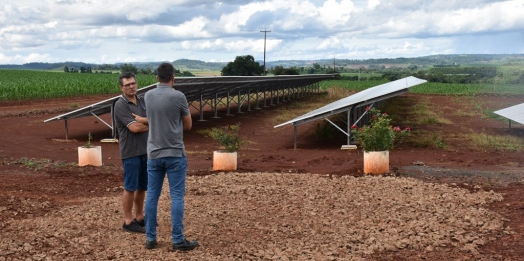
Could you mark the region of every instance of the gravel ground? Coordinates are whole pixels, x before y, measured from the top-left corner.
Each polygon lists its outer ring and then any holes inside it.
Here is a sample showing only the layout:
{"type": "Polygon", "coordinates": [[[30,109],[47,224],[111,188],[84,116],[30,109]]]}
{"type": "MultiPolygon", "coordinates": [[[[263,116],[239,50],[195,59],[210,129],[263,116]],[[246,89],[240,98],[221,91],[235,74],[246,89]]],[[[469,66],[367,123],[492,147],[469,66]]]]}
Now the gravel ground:
{"type": "MultiPolygon", "coordinates": [[[[487,204],[504,200],[502,195],[478,186],[470,190],[451,185],[431,183],[408,177],[365,176],[361,177],[300,174],[251,173],[220,173],[208,176],[189,176],[187,180],[185,231],[187,239],[197,239],[202,246],[188,253],[170,252],[170,226],[168,189],[165,185],[159,206],[158,249],[146,250],[144,246],[145,238],[144,234],[131,234],[121,231],[121,188],[105,188],[114,192],[114,196],[86,198],[82,203],[51,210],[46,216],[19,220],[8,219],[0,240],[0,261],[11,260],[159,260],[163,259],[210,260],[363,260],[370,255],[384,251],[397,251],[409,249],[422,253],[431,253],[452,246],[474,257],[479,255],[478,248],[493,239],[489,234],[502,232],[508,234],[514,233],[509,227],[504,227],[504,219],[500,215],[485,208],[487,204]]],[[[46,208],[44,200],[38,207],[46,208]]],[[[22,204],[33,204],[28,200],[22,204]]]]}
{"type": "Polygon", "coordinates": [[[496,171],[492,170],[488,171],[468,169],[450,168],[434,167],[430,167],[423,165],[414,165],[412,166],[405,166],[400,168],[396,173],[402,176],[421,178],[427,180],[440,180],[459,179],[466,182],[470,185],[474,183],[475,180],[482,179],[486,182],[495,183],[499,185],[506,185],[512,183],[524,183],[524,173],[523,169],[515,168],[517,169],[503,169],[496,171]]]}

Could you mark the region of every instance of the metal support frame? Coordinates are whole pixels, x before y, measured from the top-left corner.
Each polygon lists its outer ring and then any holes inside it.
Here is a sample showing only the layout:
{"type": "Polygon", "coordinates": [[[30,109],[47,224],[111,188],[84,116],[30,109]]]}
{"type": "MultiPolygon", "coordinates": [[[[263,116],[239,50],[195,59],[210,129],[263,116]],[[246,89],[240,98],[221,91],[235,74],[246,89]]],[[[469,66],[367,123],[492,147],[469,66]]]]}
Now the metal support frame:
{"type": "Polygon", "coordinates": [[[68,139],[68,125],[67,120],[68,119],[64,120],[65,124],[65,128],[66,140],[68,139]]]}
{"type": "Polygon", "coordinates": [[[295,125],[293,125],[294,129],[294,149],[297,149],[297,126],[295,125]]]}
{"type": "Polygon", "coordinates": [[[251,92],[250,88],[248,91],[247,98],[247,110],[248,112],[251,111],[250,104],[251,92]]]}
{"type": "Polygon", "coordinates": [[[204,96],[200,95],[200,100],[199,104],[200,102],[199,111],[200,117],[199,121],[204,121],[203,114],[203,108],[205,104],[203,104],[203,97],[204,96]]]}
{"type": "Polygon", "coordinates": [[[267,98],[266,96],[267,92],[266,88],[264,88],[263,97],[264,103],[263,107],[266,108],[264,107],[268,107],[266,101],[267,101],[266,97],[267,98]]]}
{"type": "Polygon", "coordinates": [[[227,92],[227,102],[226,106],[227,108],[227,112],[226,116],[232,116],[234,115],[230,114],[230,103],[232,99],[229,92],[227,92]]]}
{"type": "Polygon", "coordinates": [[[95,117],[107,126],[112,130],[113,130],[113,126],[111,126],[111,125],[107,123],[97,115],[92,112],[91,111],[92,116],[93,116],[95,117]]]}
{"type": "Polygon", "coordinates": [[[259,91],[257,88],[255,95],[256,105],[255,109],[261,109],[259,106],[259,91]]]}
{"type": "Polygon", "coordinates": [[[212,118],[221,118],[219,117],[218,116],[218,106],[222,100],[221,97],[219,100],[218,93],[215,93],[214,106],[214,117],[212,118]]]}

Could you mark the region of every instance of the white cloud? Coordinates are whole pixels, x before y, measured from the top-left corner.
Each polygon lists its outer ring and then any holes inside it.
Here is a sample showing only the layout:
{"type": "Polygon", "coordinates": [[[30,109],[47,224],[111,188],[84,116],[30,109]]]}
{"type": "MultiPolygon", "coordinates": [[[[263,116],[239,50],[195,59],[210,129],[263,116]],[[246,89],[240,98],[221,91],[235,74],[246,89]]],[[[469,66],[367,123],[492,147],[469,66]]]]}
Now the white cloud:
{"type": "MultiPolygon", "coordinates": [[[[241,53],[250,52],[260,52],[263,48],[264,43],[263,39],[257,40],[221,40],[209,41],[182,41],[181,47],[186,50],[195,51],[211,51],[224,50],[228,52],[237,52],[241,53]]],[[[271,51],[272,50],[281,43],[281,40],[266,40],[266,51],[271,51]]]]}
{"type": "Polygon", "coordinates": [[[380,4],[380,1],[378,0],[368,0],[367,8],[372,9],[373,9],[380,4]]]}
{"type": "Polygon", "coordinates": [[[49,54],[45,54],[31,53],[29,55],[25,56],[21,55],[8,56],[4,55],[6,54],[0,53],[0,64],[20,64],[36,62],[59,62],[54,58],[52,58],[49,54]]]}
{"type": "Polygon", "coordinates": [[[238,7],[240,8],[237,11],[230,14],[225,14],[220,17],[220,21],[218,21],[218,26],[222,26],[226,33],[237,33],[241,31],[241,27],[246,25],[246,23],[252,15],[258,12],[265,11],[275,11],[275,6],[270,2],[257,2],[238,7]]]}
{"type": "Polygon", "coordinates": [[[330,28],[338,26],[344,24],[349,21],[351,12],[356,8],[351,0],[342,0],[339,2],[335,0],[327,0],[324,4],[319,10],[319,15],[318,20],[327,27],[330,28]]]}
{"type": "Polygon", "coordinates": [[[342,44],[342,41],[339,39],[335,37],[331,37],[327,39],[326,39],[319,44],[317,48],[318,50],[322,50],[334,48],[340,48],[342,44]]]}

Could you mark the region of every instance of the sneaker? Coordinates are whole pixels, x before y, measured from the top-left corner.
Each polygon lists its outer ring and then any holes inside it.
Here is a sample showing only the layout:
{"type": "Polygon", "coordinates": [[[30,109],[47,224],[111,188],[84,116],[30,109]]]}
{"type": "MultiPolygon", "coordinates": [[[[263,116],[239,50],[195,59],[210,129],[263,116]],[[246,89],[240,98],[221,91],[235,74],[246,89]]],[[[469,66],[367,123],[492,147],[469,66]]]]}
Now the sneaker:
{"type": "MultiPolygon", "coordinates": [[[[134,220],[141,226],[145,228],[145,219],[141,221],[136,220],[136,217],[134,220]]],[[[158,222],[156,222],[156,226],[158,227],[158,222]]]]}
{"type": "Polygon", "coordinates": [[[185,239],[182,242],[178,243],[173,243],[172,246],[172,250],[175,251],[187,251],[192,250],[198,246],[199,245],[197,241],[196,240],[190,241],[189,241],[185,239]]]}
{"type": "Polygon", "coordinates": [[[157,243],[156,239],[151,241],[147,240],[146,241],[146,245],[145,243],[146,249],[153,249],[157,247],[157,243]]]}
{"type": "Polygon", "coordinates": [[[145,219],[144,219],[140,221],[138,221],[135,217],[134,221],[142,227],[145,227],[145,219]]]}
{"type": "Polygon", "coordinates": [[[135,218],[129,225],[126,225],[124,221],[124,223],[122,229],[127,232],[136,233],[145,233],[145,228],[141,226],[137,223],[137,222],[135,218]]]}

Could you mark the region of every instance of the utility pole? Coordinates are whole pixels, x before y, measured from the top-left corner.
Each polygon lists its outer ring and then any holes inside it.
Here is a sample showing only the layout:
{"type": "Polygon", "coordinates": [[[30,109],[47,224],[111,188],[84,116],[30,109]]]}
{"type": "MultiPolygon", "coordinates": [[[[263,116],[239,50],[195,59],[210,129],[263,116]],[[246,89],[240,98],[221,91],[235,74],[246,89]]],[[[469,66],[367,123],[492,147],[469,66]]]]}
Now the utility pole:
{"type": "Polygon", "coordinates": [[[268,31],[266,28],[262,31],[262,29],[260,32],[264,32],[264,76],[266,76],[266,61],[265,63],[266,57],[266,33],[268,32],[272,32],[270,30],[268,31]]]}
{"type": "Polygon", "coordinates": [[[336,71],[335,66],[335,58],[334,56],[333,63],[333,71],[335,72],[336,71]]]}

